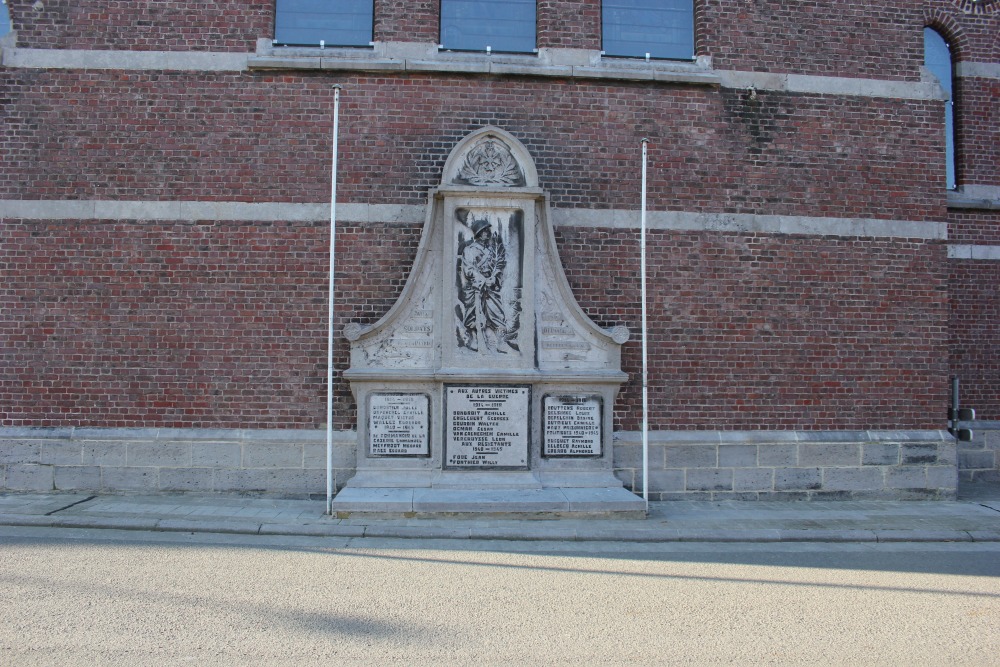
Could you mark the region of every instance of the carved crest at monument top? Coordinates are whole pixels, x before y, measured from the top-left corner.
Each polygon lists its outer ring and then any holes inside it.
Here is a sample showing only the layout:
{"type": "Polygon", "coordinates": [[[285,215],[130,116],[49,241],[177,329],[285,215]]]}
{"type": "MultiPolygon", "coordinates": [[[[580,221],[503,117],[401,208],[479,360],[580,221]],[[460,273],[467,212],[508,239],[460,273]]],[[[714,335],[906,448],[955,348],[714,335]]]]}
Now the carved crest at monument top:
{"type": "Polygon", "coordinates": [[[523,171],[508,146],[494,136],[489,135],[473,144],[466,154],[455,180],[458,184],[477,186],[521,187],[526,183],[523,171]]]}
{"type": "Polygon", "coordinates": [[[525,147],[512,136],[496,128],[482,128],[469,135],[459,144],[446,161],[441,185],[483,189],[506,188],[533,188],[538,186],[537,170],[525,147]]]}

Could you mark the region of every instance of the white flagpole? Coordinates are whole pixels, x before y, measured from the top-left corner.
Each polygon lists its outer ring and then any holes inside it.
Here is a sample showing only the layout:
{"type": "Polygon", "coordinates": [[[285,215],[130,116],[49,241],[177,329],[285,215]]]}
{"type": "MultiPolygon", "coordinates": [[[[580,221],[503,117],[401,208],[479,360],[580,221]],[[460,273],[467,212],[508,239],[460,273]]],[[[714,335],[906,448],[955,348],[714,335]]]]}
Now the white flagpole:
{"type": "Polygon", "coordinates": [[[334,320],[335,262],[336,216],[339,124],[339,108],[341,87],[338,83],[334,88],[334,105],[331,192],[330,227],[329,266],[328,348],[327,353],[327,403],[326,410],[327,432],[327,504],[326,513],[332,516],[333,480],[333,380],[334,320]]]}
{"type": "Polygon", "coordinates": [[[648,394],[647,386],[648,372],[647,329],[646,251],[646,209],[647,187],[647,149],[648,139],[642,138],[642,145],[641,228],[640,236],[641,254],[641,302],[642,354],[642,410],[643,414],[642,433],[642,478],[643,498],[646,504],[646,511],[648,512],[648,394]]]}

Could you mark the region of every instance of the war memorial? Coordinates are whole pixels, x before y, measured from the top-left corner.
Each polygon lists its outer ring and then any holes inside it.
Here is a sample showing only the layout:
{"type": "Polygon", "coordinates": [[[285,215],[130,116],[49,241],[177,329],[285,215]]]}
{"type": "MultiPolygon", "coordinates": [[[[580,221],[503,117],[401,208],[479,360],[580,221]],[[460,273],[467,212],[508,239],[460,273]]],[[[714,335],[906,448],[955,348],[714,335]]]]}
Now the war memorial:
{"type": "Polygon", "coordinates": [[[660,3],[621,0],[487,3],[458,0],[314,3],[305,0],[135,3],[6,0],[11,26],[0,38],[0,490],[243,494],[319,498],[330,485],[335,512],[641,515],[648,500],[950,499],[962,480],[1000,480],[1000,2],[932,0],[887,3],[672,0],[660,3]]]}

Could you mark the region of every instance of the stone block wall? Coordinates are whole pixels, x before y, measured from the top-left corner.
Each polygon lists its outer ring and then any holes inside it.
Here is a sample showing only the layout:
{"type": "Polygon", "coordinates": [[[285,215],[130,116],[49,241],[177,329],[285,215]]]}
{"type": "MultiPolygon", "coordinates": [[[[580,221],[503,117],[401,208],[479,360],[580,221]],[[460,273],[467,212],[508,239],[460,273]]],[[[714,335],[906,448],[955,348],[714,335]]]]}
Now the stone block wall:
{"type": "MultiPolygon", "coordinates": [[[[159,493],[225,493],[264,494],[288,497],[323,496],[326,486],[326,431],[300,430],[5,428],[0,429],[0,491],[29,492],[159,493]]],[[[931,431],[808,432],[698,431],[650,432],[649,461],[649,496],[651,500],[718,500],[947,499],[956,496],[956,442],[946,433],[931,431]]],[[[634,431],[616,433],[614,445],[614,472],[629,490],[642,494],[642,436],[634,431]]],[[[334,487],[339,490],[354,473],[356,436],[353,431],[337,431],[334,440],[334,487]]],[[[988,440],[993,455],[1000,445],[1000,437],[988,440]]]]}
{"type": "MultiPolygon", "coordinates": [[[[660,431],[649,433],[649,499],[654,500],[801,500],[868,499],[954,499],[957,483],[955,441],[944,431],[778,432],[756,431],[660,431]]],[[[642,434],[632,431],[615,434],[615,471],[626,487],[642,493],[642,434]]]]}
{"type": "MultiPolygon", "coordinates": [[[[326,431],[210,429],[0,428],[0,490],[32,492],[157,493],[229,493],[299,497],[318,496],[326,494],[326,431]]],[[[354,474],[355,442],[354,433],[335,432],[333,463],[335,486],[338,490],[354,474]]]]}
{"type": "Polygon", "coordinates": [[[1000,483],[1000,422],[995,421],[968,422],[967,426],[973,429],[974,437],[971,442],[957,442],[957,453],[960,481],[1000,483]]]}

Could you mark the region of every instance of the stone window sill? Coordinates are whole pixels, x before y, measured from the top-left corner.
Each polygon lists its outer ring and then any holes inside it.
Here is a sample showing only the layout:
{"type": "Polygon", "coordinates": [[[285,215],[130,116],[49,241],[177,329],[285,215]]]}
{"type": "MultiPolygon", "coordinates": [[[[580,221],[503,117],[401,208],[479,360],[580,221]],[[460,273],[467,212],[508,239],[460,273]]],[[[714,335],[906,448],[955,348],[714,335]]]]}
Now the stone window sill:
{"type": "Polygon", "coordinates": [[[260,40],[256,54],[249,58],[248,65],[251,70],[314,70],[432,72],[623,80],[672,82],[718,86],[721,78],[711,67],[710,58],[700,58],[694,62],[650,61],[602,57],[599,51],[575,49],[542,49],[532,55],[471,53],[446,51],[434,44],[399,42],[376,42],[371,49],[276,47],[266,40],[260,40]]]}
{"type": "Polygon", "coordinates": [[[991,210],[1000,210],[1000,186],[966,186],[956,191],[948,192],[947,205],[949,209],[968,209],[991,210]]]}

